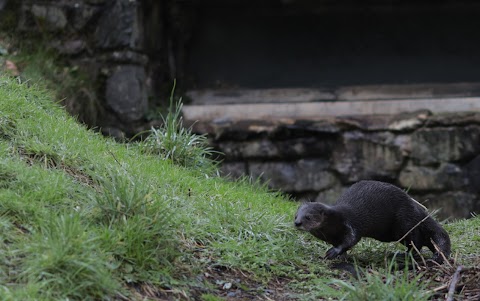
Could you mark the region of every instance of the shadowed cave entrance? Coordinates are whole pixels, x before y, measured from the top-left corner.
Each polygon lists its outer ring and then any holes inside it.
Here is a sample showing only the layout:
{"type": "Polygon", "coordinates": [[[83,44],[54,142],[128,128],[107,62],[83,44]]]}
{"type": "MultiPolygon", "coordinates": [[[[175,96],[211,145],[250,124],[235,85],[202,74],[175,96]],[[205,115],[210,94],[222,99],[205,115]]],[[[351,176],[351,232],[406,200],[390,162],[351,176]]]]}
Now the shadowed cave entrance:
{"type": "Polygon", "coordinates": [[[195,7],[195,21],[191,28],[191,35],[185,55],[185,73],[189,88],[197,89],[228,88],[253,88],[258,89],[290,87],[328,88],[349,85],[365,85],[476,82],[480,80],[480,73],[477,68],[480,64],[479,46],[480,6],[473,1],[305,1],[298,0],[286,1],[210,1],[198,1],[195,7]]]}

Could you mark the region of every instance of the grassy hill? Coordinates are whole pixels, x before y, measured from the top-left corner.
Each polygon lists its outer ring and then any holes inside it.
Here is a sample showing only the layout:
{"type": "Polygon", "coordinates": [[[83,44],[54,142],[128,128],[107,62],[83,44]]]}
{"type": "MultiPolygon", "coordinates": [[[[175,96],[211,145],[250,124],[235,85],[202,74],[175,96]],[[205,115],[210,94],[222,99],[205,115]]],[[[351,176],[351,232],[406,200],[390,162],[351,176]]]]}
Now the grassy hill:
{"type": "Polygon", "coordinates": [[[463,294],[474,290],[468,283],[478,283],[480,278],[480,217],[445,225],[452,238],[453,258],[450,264],[406,272],[389,269],[390,260],[385,257],[391,252],[405,249],[396,243],[386,244],[364,239],[350,254],[366,272],[360,280],[351,279],[348,273],[331,269],[322,257],[329,246],[295,230],[292,223],[297,204],[249,179],[233,182],[215,176],[201,168],[191,168],[175,165],[172,160],[147,151],[143,143],[121,144],[86,129],[54,102],[52,94],[40,88],[5,77],[0,77],[0,281],[0,300],[239,300],[309,300],[350,298],[360,300],[385,299],[384,292],[393,296],[391,300],[421,300],[445,294],[458,266],[465,265],[459,284],[465,284],[463,294]]]}

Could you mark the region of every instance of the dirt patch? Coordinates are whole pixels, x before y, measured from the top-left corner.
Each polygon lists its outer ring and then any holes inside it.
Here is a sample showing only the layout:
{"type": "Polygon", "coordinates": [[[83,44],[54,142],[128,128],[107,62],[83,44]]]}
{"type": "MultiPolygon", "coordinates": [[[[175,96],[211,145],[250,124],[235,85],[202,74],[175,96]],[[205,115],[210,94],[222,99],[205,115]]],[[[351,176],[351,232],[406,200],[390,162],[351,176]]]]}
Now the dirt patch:
{"type": "MultiPolygon", "coordinates": [[[[296,300],[296,294],[289,290],[286,286],[291,280],[287,278],[277,278],[272,280],[265,284],[254,280],[252,276],[242,271],[234,270],[224,266],[218,265],[214,265],[206,268],[202,274],[196,276],[197,283],[193,283],[187,288],[160,288],[146,284],[134,285],[129,288],[133,296],[140,300],[147,298],[151,300],[215,300],[215,297],[221,300],[233,300],[237,301],[256,300],[274,300],[279,301],[296,300]],[[182,289],[188,289],[188,291],[182,289]]],[[[124,300],[119,296],[117,296],[119,300],[124,300]]]]}

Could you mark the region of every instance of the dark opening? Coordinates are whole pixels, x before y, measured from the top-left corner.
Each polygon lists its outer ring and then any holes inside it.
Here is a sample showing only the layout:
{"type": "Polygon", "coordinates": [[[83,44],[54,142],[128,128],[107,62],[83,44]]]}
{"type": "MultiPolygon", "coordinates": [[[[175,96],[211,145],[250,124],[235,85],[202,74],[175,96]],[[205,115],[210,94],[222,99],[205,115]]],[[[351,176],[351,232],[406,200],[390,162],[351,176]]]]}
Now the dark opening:
{"type": "Polygon", "coordinates": [[[326,87],[346,85],[475,82],[480,81],[480,6],[474,1],[300,1],[293,0],[275,1],[211,1],[198,1],[196,12],[196,17],[186,55],[187,61],[185,72],[189,88],[266,88],[289,87],[326,87]]]}

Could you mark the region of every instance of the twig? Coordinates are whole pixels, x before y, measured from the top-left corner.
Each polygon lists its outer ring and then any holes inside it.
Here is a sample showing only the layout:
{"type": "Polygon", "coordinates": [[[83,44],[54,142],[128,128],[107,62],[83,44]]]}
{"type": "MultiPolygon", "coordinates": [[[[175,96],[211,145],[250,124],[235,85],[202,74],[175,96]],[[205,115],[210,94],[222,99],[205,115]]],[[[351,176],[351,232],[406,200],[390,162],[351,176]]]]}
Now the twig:
{"type": "Polygon", "coordinates": [[[458,266],[453,276],[452,280],[450,284],[446,301],[453,301],[454,299],[454,295],[457,283],[459,281],[460,277],[460,272],[462,271],[463,267],[461,264],[460,266],[458,266]]]}
{"type": "Polygon", "coordinates": [[[449,261],[446,257],[444,253],[440,249],[437,244],[432,240],[434,239],[431,239],[431,242],[435,249],[437,253],[438,253],[442,256],[443,260],[443,262],[445,262],[451,267],[449,268],[453,268],[452,264],[449,261]]]}
{"type": "Polygon", "coordinates": [[[428,212],[428,211],[427,207],[418,201],[411,197],[410,196],[411,200],[412,200],[416,203],[427,212],[428,212]]]}
{"type": "Polygon", "coordinates": [[[437,293],[442,291],[447,288],[448,288],[448,284],[444,284],[440,286],[433,289],[432,292],[437,293]]]}
{"type": "MultiPolygon", "coordinates": [[[[426,266],[426,262],[423,256],[420,251],[412,241],[412,246],[417,253],[420,257],[422,261],[424,266],[426,266]]],[[[414,261],[414,265],[415,263],[418,269],[418,264],[413,257],[412,255],[412,260],[414,261]]]]}
{"type": "Polygon", "coordinates": [[[397,239],[397,243],[399,243],[407,237],[408,235],[409,234],[417,227],[427,219],[431,216],[430,212],[429,214],[414,226],[408,231],[398,240],[397,239]]]}

